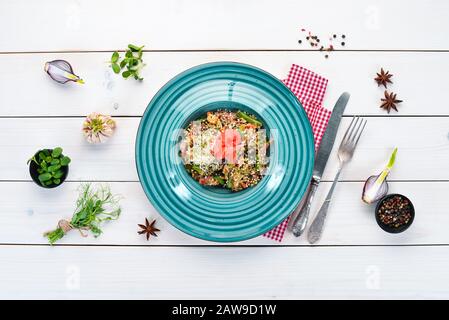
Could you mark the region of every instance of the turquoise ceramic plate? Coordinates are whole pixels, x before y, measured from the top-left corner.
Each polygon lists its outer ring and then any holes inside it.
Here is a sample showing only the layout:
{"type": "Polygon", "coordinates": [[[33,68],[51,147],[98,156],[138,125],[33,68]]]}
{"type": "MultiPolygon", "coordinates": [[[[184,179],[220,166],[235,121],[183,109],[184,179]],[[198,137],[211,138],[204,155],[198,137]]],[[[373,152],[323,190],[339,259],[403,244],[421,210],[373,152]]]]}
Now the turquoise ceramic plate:
{"type": "Polygon", "coordinates": [[[314,158],[314,141],[309,121],[298,100],[283,83],[269,73],[255,67],[238,63],[226,62],[218,62],[198,66],[181,73],[169,82],[157,93],[148,106],[140,123],[136,143],[136,158],[138,174],[145,193],[151,202],[164,218],[177,228],[193,236],[207,240],[223,242],[245,240],[265,233],[283,221],[297,206],[305,191],[311,177],[314,158]],[[203,187],[187,174],[179,156],[179,130],[185,128],[187,123],[208,111],[220,108],[244,110],[256,115],[270,132],[273,142],[270,147],[270,162],[267,174],[256,186],[239,192],[229,192],[223,189],[203,187]]]}

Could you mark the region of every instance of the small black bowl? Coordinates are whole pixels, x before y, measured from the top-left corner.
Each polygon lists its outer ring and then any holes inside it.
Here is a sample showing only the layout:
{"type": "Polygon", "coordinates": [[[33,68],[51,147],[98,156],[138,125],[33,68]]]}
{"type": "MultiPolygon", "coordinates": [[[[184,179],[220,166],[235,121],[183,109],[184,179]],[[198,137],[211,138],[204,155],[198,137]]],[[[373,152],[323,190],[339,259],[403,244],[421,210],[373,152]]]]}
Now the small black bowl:
{"type": "MultiPolygon", "coordinates": [[[[30,161],[29,164],[29,172],[32,179],[35,183],[41,187],[49,189],[57,187],[61,185],[65,180],[68,174],[69,168],[69,166],[64,166],[60,168],[63,170],[63,174],[61,178],[59,179],[61,180],[60,184],[53,184],[46,186],[47,185],[42,185],[39,179],[38,178],[39,174],[37,170],[40,167],[34,161],[30,161]]],[[[39,152],[46,150],[50,152],[50,153],[54,150],[52,149],[41,149],[36,152],[34,156],[37,160],[38,158],[39,152]]]]}
{"type": "Polygon", "coordinates": [[[411,201],[406,196],[399,194],[389,194],[382,198],[377,204],[375,210],[375,215],[377,224],[385,231],[391,233],[400,233],[404,231],[409,228],[409,226],[413,223],[415,215],[415,210],[413,205],[411,201]],[[383,223],[380,219],[379,214],[379,210],[382,205],[385,201],[394,197],[396,196],[399,197],[403,200],[407,200],[409,204],[411,216],[410,220],[405,224],[398,227],[394,227],[383,223]]]}

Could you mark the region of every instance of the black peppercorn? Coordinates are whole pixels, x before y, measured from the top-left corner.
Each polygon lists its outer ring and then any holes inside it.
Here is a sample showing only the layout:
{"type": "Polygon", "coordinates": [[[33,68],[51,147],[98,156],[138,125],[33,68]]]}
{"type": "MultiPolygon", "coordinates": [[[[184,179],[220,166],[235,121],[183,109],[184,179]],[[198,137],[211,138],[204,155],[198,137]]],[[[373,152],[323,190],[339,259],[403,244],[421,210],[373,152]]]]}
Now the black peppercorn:
{"type": "Polygon", "coordinates": [[[412,204],[409,199],[402,195],[398,194],[390,194],[385,197],[377,203],[376,212],[376,220],[380,227],[384,230],[388,232],[395,233],[401,232],[405,230],[412,224],[414,217],[414,208],[412,204]]]}

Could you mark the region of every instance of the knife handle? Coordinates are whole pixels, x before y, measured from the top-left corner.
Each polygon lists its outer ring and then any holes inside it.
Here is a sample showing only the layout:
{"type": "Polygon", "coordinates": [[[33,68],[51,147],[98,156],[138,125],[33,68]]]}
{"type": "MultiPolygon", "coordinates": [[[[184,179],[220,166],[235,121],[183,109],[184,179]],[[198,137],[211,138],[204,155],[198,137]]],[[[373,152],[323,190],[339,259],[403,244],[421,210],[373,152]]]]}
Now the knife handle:
{"type": "Polygon", "coordinates": [[[340,167],[334,179],[334,181],[328,193],[324,202],[318,212],[309,229],[308,236],[308,240],[310,244],[313,244],[320,240],[324,227],[325,222],[331,199],[332,199],[333,192],[339,179],[340,174],[342,170],[342,167],[340,167]]]}
{"type": "Polygon", "coordinates": [[[292,232],[294,236],[299,237],[304,231],[307,225],[308,220],[311,206],[312,202],[320,180],[314,176],[311,181],[311,185],[306,195],[305,201],[303,207],[299,206],[294,210],[293,216],[297,215],[292,226],[292,232]]]}

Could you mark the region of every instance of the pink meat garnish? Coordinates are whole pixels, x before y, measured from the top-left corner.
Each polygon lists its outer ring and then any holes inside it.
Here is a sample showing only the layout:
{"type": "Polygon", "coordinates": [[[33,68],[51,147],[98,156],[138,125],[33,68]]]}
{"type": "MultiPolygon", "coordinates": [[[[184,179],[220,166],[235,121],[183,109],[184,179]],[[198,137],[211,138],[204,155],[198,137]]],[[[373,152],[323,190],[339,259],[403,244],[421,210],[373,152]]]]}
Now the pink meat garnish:
{"type": "Polygon", "coordinates": [[[230,163],[235,163],[237,156],[237,148],[241,142],[241,135],[237,130],[233,129],[226,129],[220,133],[217,137],[214,144],[213,148],[212,153],[217,159],[221,160],[224,158],[230,163]]]}

